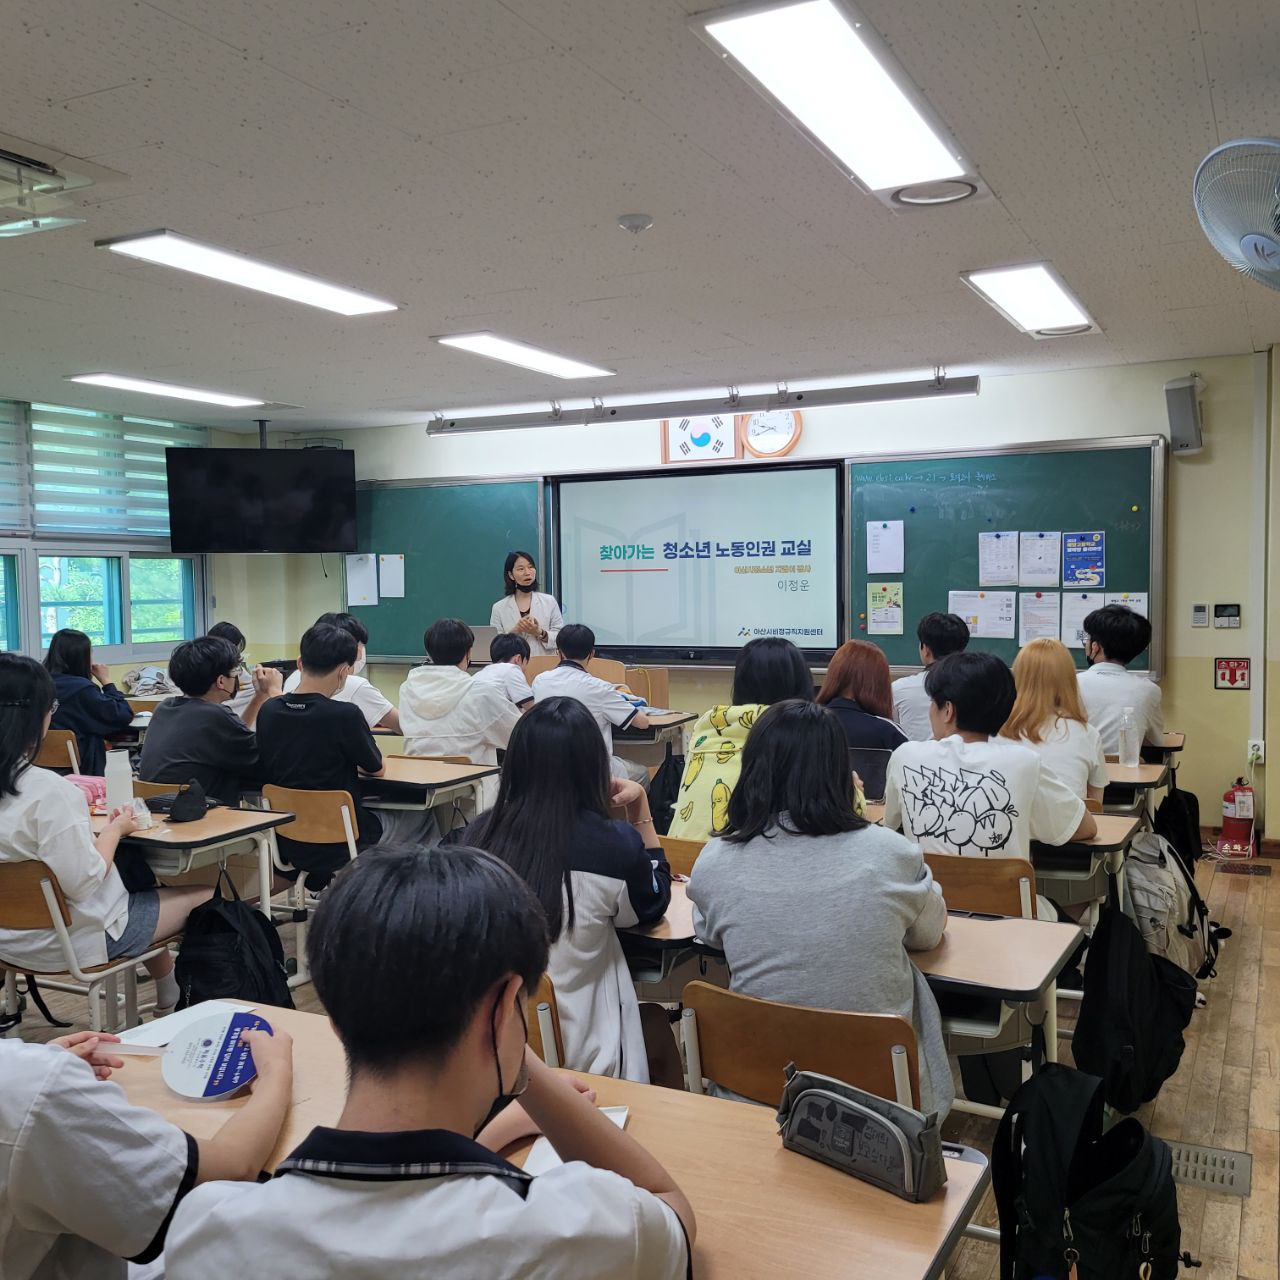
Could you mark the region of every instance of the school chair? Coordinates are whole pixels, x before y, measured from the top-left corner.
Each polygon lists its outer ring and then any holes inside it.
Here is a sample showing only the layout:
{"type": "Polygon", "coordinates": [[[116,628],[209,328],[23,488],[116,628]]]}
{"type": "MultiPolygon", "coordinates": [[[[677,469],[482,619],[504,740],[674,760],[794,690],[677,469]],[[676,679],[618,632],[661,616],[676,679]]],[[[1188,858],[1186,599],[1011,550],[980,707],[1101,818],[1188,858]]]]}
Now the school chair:
{"type": "Polygon", "coordinates": [[[924,858],[950,910],[1035,919],[1035,869],[1029,861],[1019,858],[983,858],[950,854],[925,853],[924,858]]]}
{"type": "Polygon", "coordinates": [[[139,699],[137,698],[126,698],[126,701],[135,715],[144,713],[153,712],[160,703],[154,698],[139,699]]]}
{"type": "Polygon", "coordinates": [[[464,755],[429,755],[425,756],[398,754],[392,754],[385,758],[394,759],[427,760],[431,761],[465,765],[474,763],[470,758],[464,755]]]}
{"type": "Polygon", "coordinates": [[[139,1006],[136,971],[138,964],[162,953],[180,934],[155,942],[147,951],[92,966],[82,966],[77,958],[70,935],[71,916],[56,874],[48,865],[35,859],[0,864],[0,928],[18,931],[53,931],[62,950],[65,967],[59,970],[38,970],[0,960],[0,972],[4,973],[4,1013],[7,1018],[18,1014],[17,976],[38,977],[41,985],[50,989],[87,996],[91,1031],[115,1031],[119,1028],[121,995],[117,981],[123,977],[124,1030],[139,1024],[141,1013],[154,1008],[154,1002],[139,1006]],[[73,982],[59,980],[63,973],[71,977],[73,982]]]}
{"type": "Polygon", "coordinates": [[[564,1050],[561,1026],[554,986],[548,974],[544,973],[530,1002],[535,1014],[528,1022],[528,1042],[534,1053],[550,1067],[559,1067],[564,1061],[564,1050]]]}
{"type": "Polygon", "coordinates": [[[867,802],[876,803],[882,802],[885,797],[888,762],[892,752],[886,749],[849,747],[849,767],[861,780],[864,798],[867,802]]]}
{"type": "Polygon", "coordinates": [[[626,664],[617,660],[593,657],[585,665],[588,673],[613,685],[621,685],[626,683],[626,664]]]}
{"type": "Polygon", "coordinates": [[[524,665],[523,671],[530,684],[539,675],[558,666],[560,660],[557,655],[540,655],[530,657],[524,665]]]}
{"type": "Polygon", "coordinates": [[[148,782],[135,778],[132,784],[134,797],[146,799],[160,795],[176,793],[185,784],[175,783],[148,782]]]}
{"type": "Polygon", "coordinates": [[[670,693],[669,672],[668,668],[657,668],[630,666],[625,669],[625,684],[637,695],[643,697],[650,707],[665,708],[670,707],[670,693]]]}
{"type": "Polygon", "coordinates": [[[1103,801],[1099,798],[1087,797],[1084,801],[1087,812],[1097,815],[1103,813],[1103,801]]]}
{"type": "Polygon", "coordinates": [[[692,873],[693,867],[706,842],[698,840],[685,839],[667,836],[660,836],[659,841],[673,873],[689,877],[692,873]]]}
{"type": "Polygon", "coordinates": [[[703,1078],[754,1101],[777,1107],[785,1084],[784,1069],[790,1062],[802,1069],[829,1075],[876,1095],[919,1110],[920,1096],[917,1042],[911,1023],[900,1016],[825,1010],[758,999],[694,981],[684,988],[681,1030],[686,1059],[686,1082],[690,1092],[703,1093],[703,1078]]]}
{"type": "MultiPolygon", "coordinates": [[[[359,830],[354,801],[347,791],[315,791],[292,789],[264,783],[262,794],[266,808],[278,812],[293,812],[294,819],[278,828],[278,832],[299,843],[312,844],[346,843],[350,860],[356,859],[359,830]]],[[[309,981],[309,968],[307,960],[307,939],[309,928],[309,912],[306,895],[308,872],[301,871],[286,894],[292,919],[295,924],[296,971],[288,980],[288,986],[295,988],[309,981]]],[[[281,858],[277,843],[272,840],[272,860],[277,870],[286,872],[295,870],[281,858]]]]}
{"type": "Polygon", "coordinates": [[[69,769],[70,773],[80,774],[80,765],[76,737],[72,731],[61,729],[49,729],[33,762],[36,766],[51,769],[69,769]]]}

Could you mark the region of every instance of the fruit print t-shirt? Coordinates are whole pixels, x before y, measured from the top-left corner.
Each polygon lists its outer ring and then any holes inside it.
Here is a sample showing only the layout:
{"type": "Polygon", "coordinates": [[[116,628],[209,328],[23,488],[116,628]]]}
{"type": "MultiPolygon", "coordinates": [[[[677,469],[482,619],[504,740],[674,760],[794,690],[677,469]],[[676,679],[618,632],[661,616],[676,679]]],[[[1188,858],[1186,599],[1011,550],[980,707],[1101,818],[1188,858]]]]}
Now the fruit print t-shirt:
{"type": "Polygon", "coordinates": [[[886,781],[885,826],[900,829],[926,852],[984,856],[1029,856],[1032,840],[1054,845],[1067,843],[1086,813],[1084,803],[1046,767],[1036,752],[1004,738],[970,743],[955,734],[939,741],[909,742],[897,749],[890,759],[886,781]]]}
{"type": "Polygon", "coordinates": [[[705,841],[726,825],[729,797],[740,776],[742,752],[749,730],[766,708],[761,704],[716,705],[696,721],[691,732],[686,757],[686,765],[669,833],[672,837],[705,841]]]}

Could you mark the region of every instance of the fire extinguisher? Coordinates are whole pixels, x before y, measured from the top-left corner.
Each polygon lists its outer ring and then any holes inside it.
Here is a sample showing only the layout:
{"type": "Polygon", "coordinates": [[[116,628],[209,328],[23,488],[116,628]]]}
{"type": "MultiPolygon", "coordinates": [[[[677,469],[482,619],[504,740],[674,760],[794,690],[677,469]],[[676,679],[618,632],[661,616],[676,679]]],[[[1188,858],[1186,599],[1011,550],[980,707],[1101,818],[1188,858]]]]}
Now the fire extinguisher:
{"type": "Polygon", "coordinates": [[[1247,858],[1255,856],[1254,839],[1254,819],[1255,811],[1253,787],[1242,777],[1238,777],[1233,785],[1223,793],[1223,813],[1221,833],[1217,846],[1219,855],[1229,858],[1247,858]]]}

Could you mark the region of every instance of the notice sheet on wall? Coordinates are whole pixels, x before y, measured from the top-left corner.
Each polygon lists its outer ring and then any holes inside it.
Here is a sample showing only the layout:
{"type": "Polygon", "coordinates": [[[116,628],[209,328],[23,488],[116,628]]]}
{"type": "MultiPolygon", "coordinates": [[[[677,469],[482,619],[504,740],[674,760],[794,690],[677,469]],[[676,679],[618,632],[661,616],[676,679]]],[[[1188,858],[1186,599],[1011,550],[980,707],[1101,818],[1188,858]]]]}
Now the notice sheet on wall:
{"type": "Polygon", "coordinates": [[[905,540],[903,520],[886,521],[868,521],[866,525],[867,531],[867,574],[904,573],[905,540]]]}
{"type": "Polygon", "coordinates": [[[973,638],[1015,639],[1017,592],[989,591],[953,591],[948,593],[948,610],[964,619],[973,638]]]}
{"type": "Polygon", "coordinates": [[[1017,531],[979,532],[979,586],[1017,586],[1019,569],[1018,558],[1019,536],[1017,531]]]}
{"type": "Polygon", "coordinates": [[[364,553],[345,556],[346,598],[348,606],[363,606],[376,605],[379,601],[376,557],[371,554],[364,553]]]}
{"type": "Polygon", "coordinates": [[[1115,604],[1125,606],[1149,619],[1149,594],[1144,592],[1106,592],[1105,597],[1105,604],[1110,605],[1115,604]]]}
{"type": "Polygon", "coordinates": [[[1091,612],[1103,606],[1105,597],[1099,592],[1063,591],[1062,596],[1061,619],[1061,639],[1063,644],[1071,648],[1084,648],[1084,619],[1091,612]]]}
{"type": "Polygon", "coordinates": [[[900,582],[886,583],[869,583],[867,587],[867,632],[872,635],[902,635],[904,630],[903,620],[904,608],[904,584],[900,582]]]}
{"type": "Polygon", "coordinates": [[[378,558],[379,576],[379,590],[381,598],[403,598],[405,594],[405,563],[403,554],[380,554],[378,558]]]}
{"type": "Polygon", "coordinates": [[[1019,598],[1019,645],[1024,646],[1031,640],[1043,637],[1058,638],[1060,633],[1060,592],[1023,592],[1019,598]]]}
{"type": "Polygon", "coordinates": [[[1105,586],[1105,534],[1100,531],[1063,533],[1063,587],[1092,588],[1101,588],[1105,586]]]}
{"type": "Polygon", "coordinates": [[[1060,532],[1040,531],[1022,531],[1020,535],[1019,584],[1025,587],[1057,587],[1059,583],[1062,536],[1060,532]]]}

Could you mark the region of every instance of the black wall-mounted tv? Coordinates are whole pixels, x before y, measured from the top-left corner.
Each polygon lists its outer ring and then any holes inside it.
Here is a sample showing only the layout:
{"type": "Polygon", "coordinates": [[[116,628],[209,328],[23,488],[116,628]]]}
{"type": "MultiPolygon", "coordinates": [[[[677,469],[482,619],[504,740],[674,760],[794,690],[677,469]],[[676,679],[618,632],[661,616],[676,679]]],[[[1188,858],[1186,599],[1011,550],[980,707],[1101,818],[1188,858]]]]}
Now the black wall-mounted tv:
{"type": "Polygon", "coordinates": [[[170,448],[166,450],[171,548],[176,553],[289,553],[354,552],[356,548],[356,499],[354,453],[349,450],[293,449],[170,448]]]}

